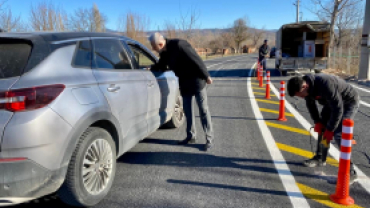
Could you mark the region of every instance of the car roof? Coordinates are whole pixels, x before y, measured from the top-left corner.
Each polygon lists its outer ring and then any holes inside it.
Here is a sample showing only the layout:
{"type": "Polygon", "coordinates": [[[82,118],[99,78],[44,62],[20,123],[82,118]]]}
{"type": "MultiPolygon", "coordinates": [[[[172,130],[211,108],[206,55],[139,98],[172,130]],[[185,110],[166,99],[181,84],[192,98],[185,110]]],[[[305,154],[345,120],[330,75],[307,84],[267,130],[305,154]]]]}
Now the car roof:
{"type": "Polygon", "coordinates": [[[89,32],[29,32],[27,33],[0,33],[0,37],[19,38],[29,39],[33,39],[37,37],[41,37],[46,41],[48,42],[61,41],[72,39],[84,38],[89,37],[118,37],[124,39],[133,41],[131,39],[116,33],[109,33],[89,32]]]}

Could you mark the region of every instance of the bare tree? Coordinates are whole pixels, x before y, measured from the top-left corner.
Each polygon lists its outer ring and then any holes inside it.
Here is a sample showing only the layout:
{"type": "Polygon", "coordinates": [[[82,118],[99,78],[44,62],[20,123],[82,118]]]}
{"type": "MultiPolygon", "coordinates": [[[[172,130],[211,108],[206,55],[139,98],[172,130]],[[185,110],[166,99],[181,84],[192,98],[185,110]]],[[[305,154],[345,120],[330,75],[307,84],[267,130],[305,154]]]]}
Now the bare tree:
{"type": "Polygon", "coordinates": [[[264,28],[258,29],[256,27],[251,35],[252,46],[257,47],[265,36],[266,36],[266,32],[264,28]]]}
{"type": "Polygon", "coordinates": [[[335,38],[335,42],[336,46],[340,46],[344,40],[348,42],[351,38],[355,29],[356,29],[358,25],[361,21],[363,17],[363,15],[362,8],[359,8],[360,4],[353,4],[355,5],[350,5],[345,8],[342,12],[338,14],[337,26],[338,30],[338,34],[335,38]]]}
{"type": "Polygon", "coordinates": [[[107,17],[99,10],[96,4],[94,4],[91,8],[87,9],[81,8],[75,10],[74,14],[71,18],[70,25],[71,30],[76,31],[80,31],[101,32],[105,32],[106,28],[107,17]]]}
{"type": "Polygon", "coordinates": [[[233,38],[233,34],[229,32],[222,32],[220,35],[223,47],[226,47],[235,48],[235,43],[233,38]]]}
{"type": "Polygon", "coordinates": [[[80,8],[76,10],[75,9],[74,15],[72,15],[70,23],[71,30],[76,31],[89,31],[90,27],[89,15],[89,11],[88,9],[84,9],[80,8]]]}
{"type": "Polygon", "coordinates": [[[105,32],[106,28],[105,24],[106,24],[107,19],[99,10],[96,4],[95,3],[91,9],[90,20],[91,24],[90,25],[91,31],[100,32],[105,32]]]}
{"type": "Polygon", "coordinates": [[[26,30],[25,26],[21,21],[20,16],[13,16],[12,12],[10,8],[5,6],[6,0],[2,0],[1,2],[0,0],[0,29],[3,31],[10,32],[14,31],[19,32],[24,31],[26,30]]]}
{"type": "Polygon", "coordinates": [[[176,29],[176,25],[173,23],[169,21],[166,21],[164,24],[164,35],[168,38],[178,38],[179,34],[178,35],[178,30],[176,29]]]}
{"type": "Polygon", "coordinates": [[[333,45],[334,47],[335,35],[335,28],[338,20],[338,16],[343,14],[340,14],[347,9],[350,8],[355,5],[356,5],[363,0],[311,0],[311,2],[315,5],[315,9],[310,11],[316,14],[321,20],[330,20],[330,31],[329,52],[329,56],[330,56],[333,45]]]}
{"type": "Polygon", "coordinates": [[[192,37],[195,29],[199,28],[199,25],[197,25],[197,22],[200,16],[200,11],[193,7],[191,7],[184,15],[180,7],[180,20],[178,24],[181,32],[182,37],[190,42],[191,42],[192,37]]]}
{"type": "Polygon", "coordinates": [[[36,6],[31,5],[30,18],[30,23],[33,30],[38,31],[62,31],[66,30],[66,24],[68,20],[66,13],[60,8],[57,7],[50,2],[49,4],[45,3],[41,3],[36,6]]]}
{"type": "Polygon", "coordinates": [[[249,28],[248,26],[248,22],[247,18],[240,18],[236,20],[235,20],[233,25],[231,29],[233,36],[236,48],[237,53],[239,53],[239,50],[242,43],[243,42],[248,39],[249,35],[248,32],[249,28]]]}
{"type": "Polygon", "coordinates": [[[118,22],[118,31],[123,33],[128,37],[138,41],[144,45],[148,45],[148,43],[146,33],[150,27],[150,19],[144,15],[139,14],[131,12],[129,12],[125,15],[123,15],[119,18],[118,22]]]}
{"type": "Polygon", "coordinates": [[[213,52],[217,53],[218,50],[222,50],[224,48],[222,38],[220,36],[216,36],[213,40],[209,41],[209,46],[213,51],[213,52]]]}
{"type": "Polygon", "coordinates": [[[17,32],[24,31],[24,28],[20,18],[20,16],[13,17],[11,9],[9,9],[4,11],[0,14],[0,28],[8,32],[16,31],[17,32]]]}

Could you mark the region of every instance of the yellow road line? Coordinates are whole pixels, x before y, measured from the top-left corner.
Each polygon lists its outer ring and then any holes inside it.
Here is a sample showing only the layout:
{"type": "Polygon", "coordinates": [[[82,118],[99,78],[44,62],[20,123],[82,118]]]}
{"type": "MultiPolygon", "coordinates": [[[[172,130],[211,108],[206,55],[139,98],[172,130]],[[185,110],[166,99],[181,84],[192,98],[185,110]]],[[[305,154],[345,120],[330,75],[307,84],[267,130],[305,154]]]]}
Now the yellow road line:
{"type": "Polygon", "coordinates": [[[279,105],[280,104],[279,101],[274,101],[259,99],[255,99],[256,101],[261,102],[272,104],[275,104],[279,105]]]}
{"type": "MultiPolygon", "coordinates": [[[[277,114],[279,114],[279,111],[277,111],[269,109],[263,108],[259,108],[261,112],[267,112],[277,114]]],[[[294,117],[294,115],[290,113],[285,113],[286,116],[289,116],[294,117]]]]}
{"type": "MultiPolygon", "coordinates": [[[[276,144],[280,150],[287,152],[304,157],[310,159],[314,156],[312,152],[308,151],[298,148],[287,145],[280,143],[276,143],[276,144]]],[[[339,162],[334,159],[330,157],[327,157],[327,164],[337,167],[339,167],[339,162]]],[[[313,142],[315,142],[314,140],[313,142]]]]}
{"type": "MultiPolygon", "coordinates": [[[[265,95],[265,93],[255,92],[254,93],[254,94],[259,95],[265,95]]],[[[272,97],[277,97],[274,95],[269,95],[272,97]]]]}
{"type": "Polygon", "coordinates": [[[325,205],[332,208],[363,208],[360,206],[356,205],[346,206],[338,204],[335,203],[331,201],[329,197],[330,197],[329,194],[326,193],[304,185],[299,183],[296,183],[299,188],[304,196],[309,199],[311,199],[317,202],[325,205]]]}
{"type": "MultiPolygon", "coordinates": [[[[253,82],[250,84],[254,85],[258,85],[259,87],[259,83],[253,83],[253,82]]],[[[263,85],[264,85],[264,84],[263,83],[263,85]]]]}
{"type": "Polygon", "coordinates": [[[288,131],[299,133],[305,135],[310,135],[310,132],[306,130],[301,129],[292,127],[285,125],[278,124],[269,122],[266,121],[267,126],[273,127],[275,128],[282,129],[288,131]]]}
{"type": "Polygon", "coordinates": [[[262,90],[266,90],[266,88],[256,87],[252,87],[252,89],[262,90]]]}

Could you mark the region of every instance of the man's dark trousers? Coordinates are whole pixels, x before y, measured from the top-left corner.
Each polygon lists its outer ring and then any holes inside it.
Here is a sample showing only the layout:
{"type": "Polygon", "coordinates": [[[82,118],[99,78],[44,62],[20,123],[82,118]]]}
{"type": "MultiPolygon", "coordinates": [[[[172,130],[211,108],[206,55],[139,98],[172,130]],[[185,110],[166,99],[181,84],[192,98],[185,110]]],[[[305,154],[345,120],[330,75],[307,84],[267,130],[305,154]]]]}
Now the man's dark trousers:
{"type": "Polygon", "coordinates": [[[266,58],[264,58],[260,60],[260,64],[263,66],[263,70],[266,71],[266,58]]]}
{"type": "MultiPolygon", "coordinates": [[[[359,108],[359,102],[353,104],[348,106],[344,106],[344,110],[343,114],[342,119],[338,126],[335,130],[334,133],[334,137],[335,141],[339,148],[340,148],[341,144],[342,132],[342,123],[344,119],[351,119],[353,120],[359,108]]],[[[317,147],[316,155],[325,162],[327,158],[328,150],[330,148],[322,148],[320,144],[321,142],[322,141],[318,140],[317,147]]],[[[327,122],[330,118],[330,109],[328,106],[324,106],[321,113],[321,117],[324,125],[326,125],[327,122]]],[[[351,161],[351,171],[353,171],[353,165],[351,161]]]]}
{"type": "Polygon", "coordinates": [[[196,132],[194,124],[195,119],[194,110],[193,98],[195,97],[195,99],[198,105],[199,109],[199,113],[201,120],[202,125],[204,130],[206,134],[206,138],[207,142],[211,143],[213,138],[213,131],[211,119],[211,115],[208,108],[207,99],[207,95],[206,88],[204,88],[200,91],[195,93],[195,95],[182,95],[183,99],[183,103],[184,111],[187,121],[187,125],[186,129],[187,137],[188,139],[192,138],[196,138],[196,132]]]}

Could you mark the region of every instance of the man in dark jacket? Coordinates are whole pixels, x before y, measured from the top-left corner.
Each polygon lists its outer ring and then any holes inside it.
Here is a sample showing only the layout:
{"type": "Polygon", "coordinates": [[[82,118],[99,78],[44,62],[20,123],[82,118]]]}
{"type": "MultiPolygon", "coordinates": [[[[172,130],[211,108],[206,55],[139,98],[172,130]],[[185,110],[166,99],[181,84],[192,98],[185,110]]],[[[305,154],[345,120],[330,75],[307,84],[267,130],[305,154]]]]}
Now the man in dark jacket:
{"type": "Polygon", "coordinates": [[[193,111],[193,98],[194,96],[199,107],[201,122],[206,135],[206,139],[207,141],[204,147],[206,150],[212,147],[213,132],[210,113],[208,107],[207,101],[206,84],[212,84],[212,80],[205,65],[200,57],[187,41],[178,39],[165,39],[160,33],[155,33],[149,37],[152,48],[160,54],[159,62],[151,67],[151,70],[158,71],[164,71],[168,68],[174,71],[175,75],[179,78],[179,85],[181,94],[183,98],[184,111],[187,119],[187,137],[178,143],[181,144],[196,143],[196,134],[194,124],[195,117],[193,111]]]}
{"type": "MultiPolygon", "coordinates": [[[[318,74],[314,75],[308,75],[301,77],[294,77],[289,80],[287,85],[289,96],[297,96],[305,99],[308,110],[315,124],[314,131],[320,133],[324,132],[323,137],[323,141],[318,140],[316,155],[312,159],[304,161],[304,165],[308,167],[325,166],[328,150],[330,146],[330,140],[334,138],[339,147],[340,147],[342,129],[342,121],[347,118],[353,120],[359,108],[359,96],[357,91],[352,86],[341,79],[335,76],[324,74],[318,74]],[[323,106],[320,116],[316,103],[316,101],[323,106]]],[[[351,183],[357,179],[357,175],[351,162],[351,168],[350,172],[351,178],[351,183]]]]}
{"type": "Polygon", "coordinates": [[[259,61],[262,65],[263,66],[263,70],[266,71],[266,58],[269,53],[270,49],[268,45],[267,44],[268,41],[266,40],[264,40],[264,44],[259,48],[259,61]]]}

